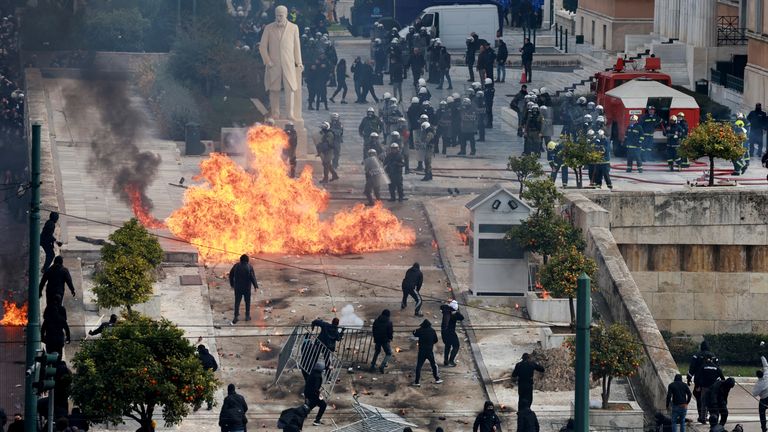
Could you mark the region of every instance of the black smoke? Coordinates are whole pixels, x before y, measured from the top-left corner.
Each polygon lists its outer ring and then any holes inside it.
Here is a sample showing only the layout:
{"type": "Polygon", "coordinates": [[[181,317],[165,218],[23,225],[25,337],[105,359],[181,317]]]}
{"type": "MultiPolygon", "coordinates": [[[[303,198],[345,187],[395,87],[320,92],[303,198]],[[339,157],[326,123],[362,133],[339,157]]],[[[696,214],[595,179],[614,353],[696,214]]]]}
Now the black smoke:
{"type": "MultiPolygon", "coordinates": [[[[115,77],[95,72],[86,72],[83,79],[64,91],[65,103],[65,111],[69,117],[83,116],[86,110],[94,109],[98,111],[99,122],[90,141],[91,153],[88,160],[88,169],[90,173],[98,175],[100,179],[111,184],[113,193],[130,206],[132,204],[127,190],[131,188],[139,192],[144,209],[152,210],[152,203],[146,194],[146,190],[156,177],[161,160],[160,156],[150,151],[142,151],[138,144],[142,138],[147,136],[149,125],[146,115],[131,102],[129,82],[124,76],[115,77]]],[[[78,123],[83,124],[86,119],[82,118],[78,123]]]]}

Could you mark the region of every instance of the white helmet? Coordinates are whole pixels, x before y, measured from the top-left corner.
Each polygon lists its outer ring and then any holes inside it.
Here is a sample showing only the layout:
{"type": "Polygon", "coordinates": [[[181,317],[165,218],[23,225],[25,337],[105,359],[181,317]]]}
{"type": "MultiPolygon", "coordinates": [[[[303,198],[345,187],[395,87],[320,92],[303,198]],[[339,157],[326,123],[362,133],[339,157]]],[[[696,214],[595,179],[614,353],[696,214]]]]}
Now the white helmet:
{"type": "Polygon", "coordinates": [[[484,84],[489,85],[487,84],[492,84],[493,82],[494,81],[490,78],[486,78],[484,81],[484,84]]]}
{"type": "Polygon", "coordinates": [[[392,97],[391,93],[387,92],[385,92],[383,96],[384,99],[390,99],[392,97]]]}
{"type": "Polygon", "coordinates": [[[396,97],[392,97],[391,99],[390,97],[390,101],[394,104],[397,104],[398,103],[398,99],[396,97]]]}
{"type": "Polygon", "coordinates": [[[429,119],[429,117],[425,114],[421,114],[419,118],[420,121],[428,121],[429,119]]]}
{"type": "Polygon", "coordinates": [[[638,116],[636,115],[631,115],[630,117],[630,121],[635,121],[635,122],[639,120],[638,116]]]}
{"type": "Polygon", "coordinates": [[[430,105],[430,101],[428,100],[426,100],[422,102],[422,105],[428,105],[426,106],[430,105]]]}
{"type": "Polygon", "coordinates": [[[581,105],[586,104],[586,98],[584,97],[580,97],[577,99],[577,103],[581,105]]]}
{"type": "Polygon", "coordinates": [[[418,81],[418,85],[421,86],[426,86],[426,80],[423,78],[419,78],[418,81]]]}
{"type": "Polygon", "coordinates": [[[274,119],[272,118],[266,118],[265,120],[265,124],[269,126],[275,126],[276,123],[274,119]]]}
{"type": "Polygon", "coordinates": [[[435,38],[434,41],[435,44],[440,45],[441,43],[441,39],[439,38],[435,38]]]}
{"type": "Polygon", "coordinates": [[[672,122],[676,122],[678,121],[678,117],[676,115],[672,115],[670,118],[670,119],[672,122]]]}
{"type": "Polygon", "coordinates": [[[590,102],[587,103],[587,108],[591,110],[595,109],[595,103],[590,101],[590,102]]]}
{"type": "Polygon", "coordinates": [[[381,43],[381,42],[380,38],[375,38],[374,41],[374,43],[381,43]]]}
{"type": "Polygon", "coordinates": [[[587,121],[592,121],[592,116],[589,114],[585,114],[584,116],[584,120],[587,121]]]}
{"type": "Polygon", "coordinates": [[[599,111],[603,111],[604,109],[605,108],[601,105],[596,105],[595,109],[599,111]]]}
{"type": "Polygon", "coordinates": [[[538,111],[539,109],[539,105],[535,104],[534,103],[531,107],[532,110],[534,110],[538,111]]]}
{"type": "Polygon", "coordinates": [[[332,118],[330,119],[339,119],[340,116],[339,113],[333,112],[335,113],[332,113],[330,117],[332,118]]]}
{"type": "Polygon", "coordinates": [[[572,98],[574,96],[572,92],[570,91],[569,91],[565,93],[565,97],[570,98],[572,98]]]}
{"type": "Polygon", "coordinates": [[[399,146],[397,143],[392,143],[391,145],[390,143],[390,148],[396,149],[400,147],[399,146]]]}
{"type": "Polygon", "coordinates": [[[377,153],[375,149],[369,149],[367,153],[370,155],[376,155],[376,153],[377,153]]]}
{"type": "Polygon", "coordinates": [[[391,136],[394,138],[395,137],[400,137],[400,133],[396,131],[392,131],[394,132],[391,132],[391,136]]]}
{"type": "Polygon", "coordinates": [[[330,128],[330,124],[327,122],[322,122],[321,125],[321,129],[326,130],[330,128]]]}
{"type": "Polygon", "coordinates": [[[460,94],[456,92],[455,92],[451,95],[454,99],[458,99],[460,98],[460,94]]]}
{"type": "Polygon", "coordinates": [[[375,109],[372,107],[368,107],[367,109],[367,113],[375,113],[375,109]]]}
{"type": "Polygon", "coordinates": [[[743,113],[742,112],[738,112],[736,116],[737,119],[744,119],[745,117],[743,113]]]}
{"type": "Polygon", "coordinates": [[[532,89],[531,92],[534,96],[538,96],[539,92],[539,90],[537,89],[532,89]]]}
{"type": "Polygon", "coordinates": [[[594,130],[590,129],[587,132],[587,136],[589,137],[593,137],[595,134],[594,130]]]}
{"type": "Polygon", "coordinates": [[[417,97],[412,97],[411,102],[412,103],[419,103],[419,98],[417,97]]]}
{"type": "Polygon", "coordinates": [[[477,88],[481,87],[481,83],[476,81],[472,83],[472,87],[473,89],[477,89],[477,88]]]}
{"type": "Polygon", "coordinates": [[[605,133],[603,129],[599,129],[597,132],[598,136],[602,137],[606,134],[605,133]]]}
{"type": "Polygon", "coordinates": [[[480,96],[480,97],[484,96],[484,92],[482,91],[477,91],[476,96],[480,96]]]}
{"type": "Polygon", "coordinates": [[[426,87],[420,87],[418,93],[421,94],[426,94],[428,91],[426,87]]]}
{"type": "Polygon", "coordinates": [[[392,31],[398,31],[397,27],[392,27],[392,31]]]}
{"type": "Polygon", "coordinates": [[[545,87],[543,87],[539,90],[541,94],[548,94],[549,92],[547,88],[545,87]]]}
{"type": "Polygon", "coordinates": [[[547,111],[548,109],[548,107],[544,105],[542,105],[538,108],[542,111],[547,111]]]}
{"type": "Polygon", "coordinates": [[[448,103],[452,103],[454,102],[454,98],[452,96],[448,96],[446,99],[447,104],[448,103]]]}
{"type": "Polygon", "coordinates": [[[530,101],[528,101],[526,105],[528,109],[532,108],[532,107],[534,104],[534,102],[530,101]]]}
{"type": "Polygon", "coordinates": [[[392,44],[397,44],[399,43],[399,39],[397,38],[393,38],[391,41],[392,44]]]}
{"type": "Polygon", "coordinates": [[[686,115],[682,112],[678,112],[680,113],[677,113],[677,117],[682,118],[686,117],[684,116],[686,115]]]}
{"type": "Polygon", "coordinates": [[[372,132],[370,135],[371,138],[378,138],[379,136],[379,134],[375,132],[372,132]]]}
{"type": "Polygon", "coordinates": [[[601,115],[599,115],[596,120],[598,122],[606,123],[605,122],[605,117],[601,115]]]}
{"type": "Polygon", "coordinates": [[[430,123],[428,122],[423,122],[421,125],[421,129],[427,129],[431,127],[430,123]]]}
{"type": "Polygon", "coordinates": [[[446,100],[441,100],[439,103],[440,106],[444,106],[448,104],[447,103],[446,100]]]}

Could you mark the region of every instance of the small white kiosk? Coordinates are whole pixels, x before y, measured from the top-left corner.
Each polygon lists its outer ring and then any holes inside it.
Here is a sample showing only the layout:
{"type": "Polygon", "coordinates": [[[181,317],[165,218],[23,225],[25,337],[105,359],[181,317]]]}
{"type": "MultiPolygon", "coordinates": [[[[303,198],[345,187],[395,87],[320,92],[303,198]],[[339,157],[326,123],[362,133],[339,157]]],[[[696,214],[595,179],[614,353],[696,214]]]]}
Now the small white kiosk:
{"type": "Polygon", "coordinates": [[[513,225],[520,225],[522,220],[527,219],[532,209],[504,187],[498,184],[490,190],[480,195],[465,205],[470,211],[470,222],[468,236],[470,251],[473,257],[471,269],[471,292],[475,295],[502,296],[525,296],[529,285],[528,254],[523,248],[503,238],[513,225]]]}

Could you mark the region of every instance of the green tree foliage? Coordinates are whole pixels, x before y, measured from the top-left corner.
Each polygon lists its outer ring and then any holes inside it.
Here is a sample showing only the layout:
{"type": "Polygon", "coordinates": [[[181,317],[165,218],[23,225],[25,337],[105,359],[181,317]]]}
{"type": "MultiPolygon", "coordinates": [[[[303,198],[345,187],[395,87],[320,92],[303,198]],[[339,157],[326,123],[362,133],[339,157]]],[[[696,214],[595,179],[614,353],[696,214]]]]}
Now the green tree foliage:
{"type": "Polygon", "coordinates": [[[167,427],[179,424],[194,409],[199,408],[203,402],[213,401],[214,392],[218,384],[211,371],[204,371],[195,354],[195,348],[184,336],[184,332],[166,319],[156,321],[133,312],[100,338],[83,341],[79,351],[75,354],[73,363],[77,372],[74,377],[72,388],[72,398],[92,423],[124,424],[123,417],[130,417],[149,431],[155,410],[159,409],[167,427]]]}
{"type": "Polygon", "coordinates": [[[137,8],[123,9],[103,10],[96,8],[86,8],[83,24],[83,37],[87,44],[88,48],[96,50],[133,51],[142,51],[144,47],[144,34],[151,24],[137,8]]]}
{"type": "Polygon", "coordinates": [[[586,165],[602,161],[603,153],[596,150],[593,144],[591,144],[585,135],[580,134],[574,139],[568,136],[563,143],[563,147],[561,154],[565,165],[573,169],[576,177],[577,184],[577,188],[582,188],[583,184],[583,179],[582,168],[586,165]]]}
{"type": "Polygon", "coordinates": [[[692,129],[688,137],[683,140],[679,148],[679,154],[690,159],[696,159],[702,157],[708,157],[710,165],[709,180],[708,186],[714,186],[714,159],[719,158],[731,161],[738,159],[743,156],[745,151],[742,143],[747,139],[743,134],[737,134],[728,123],[723,123],[715,121],[709,113],[705,121],[699,124],[696,128],[692,129]]]}
{"type": "Polygon", "coordinates": [[[520,156],[509,156],[508,160],[507,169],[514,172],[520,184],[519,192],[522,197],[526,181],[530,178],[541,177],[544,173],[538,160],[538,155],[531,153],[520,156]]]}
{"type": "Polygon", "coordinates": [[[142,224],[136,219],[132,218],[109,236],[110,243],[105,244],[102,248],[101,253],[103,260],[110,261],[114,260],[118,255],[141,258],[154,269],[161,264],[163,257],[163,251],[156,237],[150,234],[142,224]]]}
{"type": "Polygon", "coordinates": [[[595,261],[585,255],[577,249],[575,245],[570,245],[552,256],[550,260],[541,268],[539,275],[542,286],[551,293],[553,297],[560,298],[569,298],[571,324],[575,322],[575,312],[573,303],[573,299],[576,293],[578,277],[585,272],[589,277],[593,279],[597,269],[595,261]]]}
{"type": "MultiPolygon", "coordinates": [[[[602,321],[590,329],[590,369],[593,379],[602,379],[602,408],[607,409],[612,380],[617,377],[630,377],[636,374],[640,365],[643,361],[643,353],[642,346],[637,338],[632,334],[627,326],[617,323],[607,326],[602,321]]],[[[575,359],[576,349],[575,342],[570,341],[568,345],[571,355],[575,359]]]]}
{"type": "Polygon", "coordinates": [[[558,191],[553,181],[548,178],[544,178],[546,179],[526,181],[527,190],[522,193],[521,197],[530,203],[534,207],[537,214],[554,214],[556,205],[562,202],[564,195],[558,191]]]}

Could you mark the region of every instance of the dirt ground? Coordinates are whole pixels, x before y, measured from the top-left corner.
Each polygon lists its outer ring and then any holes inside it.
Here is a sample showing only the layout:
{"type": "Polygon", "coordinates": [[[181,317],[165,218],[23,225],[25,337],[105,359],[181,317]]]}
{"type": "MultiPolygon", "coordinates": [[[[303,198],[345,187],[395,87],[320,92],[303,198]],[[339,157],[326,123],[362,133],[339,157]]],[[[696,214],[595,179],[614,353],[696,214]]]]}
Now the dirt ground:
{"type": "MultiPolygon", "coordinates": [[[[367,372],[368,363],[356,365],[352,372],[342,371],[324,417],[327,426],[318,429],[330,429],[333,422],[342,425],[357,419],[352,410],[353,394],[358,393],[362,402],[393,411],[425,429],[434,429],[438,426],[454,429],[468,429],[486,398],[463,334],[458,368],[440,369],[444,384],[435,384],[427,364],[423,370],[421,388],[412,387],[417,344],[410,336],[423,319],[414,316],[412,301],[402,312],[399,306],[402,294],[400,283],[405,272],[414,262],[419,262],[424,273],[424,285],[421,292],[425,299],[423,312],[436,328],[440,325],[439,300],[448,300],[451,294],[424,210],[420,202],[413,198],[405,203],[388,206],[408,225],[417,230],[416,244],[410,249],[348,256],[260,256],[252,262],[261,288],[252,306],[253,321],[229,325],[233,312],[233,295],[225,278],[231,263],[208,266],[207,273],[215,331],[222,369],[220,377],[224,383],[234,382],[250,404],[249,417],[261,427],[274,428],[275,420],[283,408],[300,405],[304,382],[298,371],[286,372],[275,387],[266,388],[274,381],[279,351],[295,325],[309,322],[318,317],[329,321],[340,314],[343,307],[350,303],[367,328],[385,307],[390,309],[395,330],[393,350],[399,347],[384,375],[367,372]],[[356,281],[324,275],[314,271],[343,275],[356,281]],[[264,344],[272,351],[260,352],[260,344],[264,344]],[[257,259],[290,264],[290,267],[257,259]]],[[[441,367],[443,346],[440,342],[434,350],[441,367]]],[[[349,203],[334,201],[330,206],[330,213],[349,203]]],[[[307,420],[308,425],[314,417],[314,411],[307,420]]]]}

